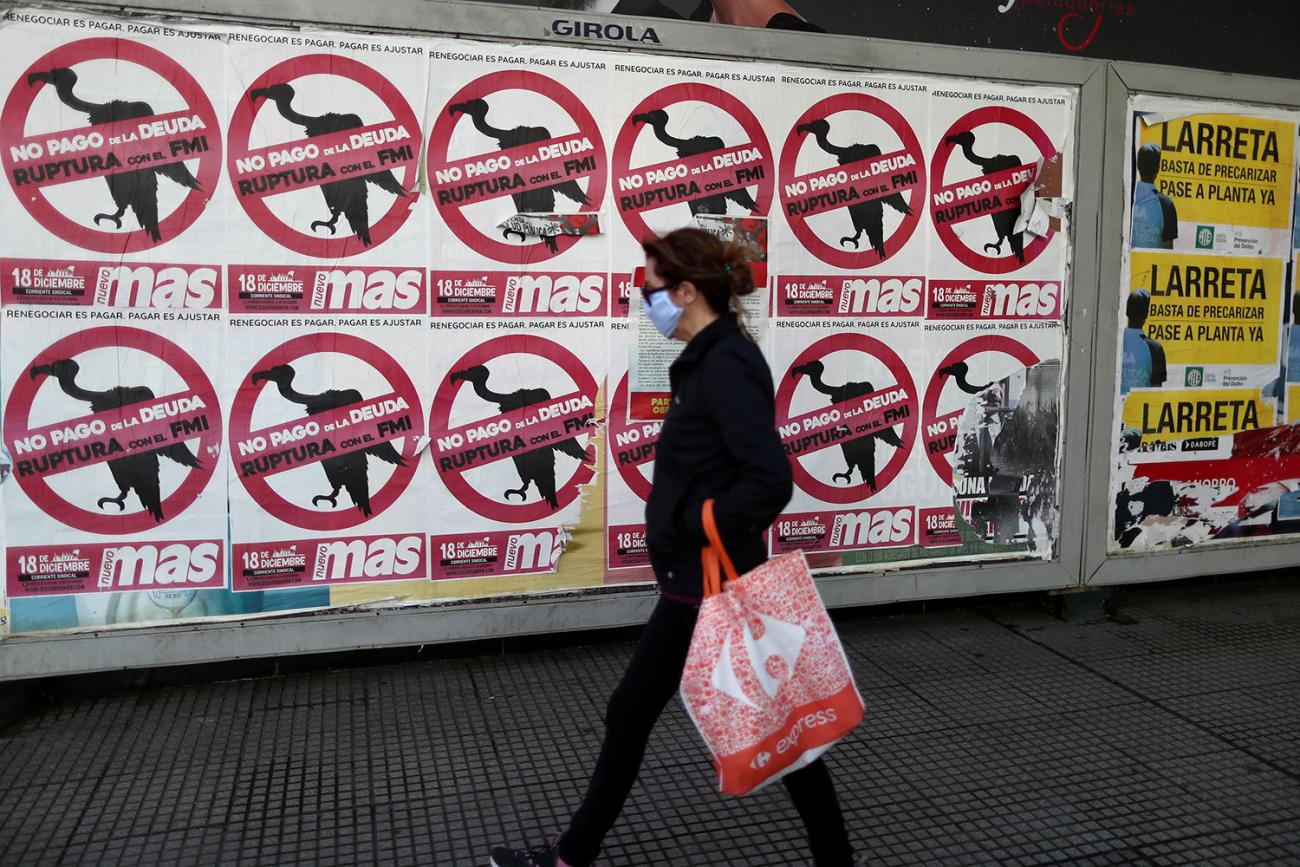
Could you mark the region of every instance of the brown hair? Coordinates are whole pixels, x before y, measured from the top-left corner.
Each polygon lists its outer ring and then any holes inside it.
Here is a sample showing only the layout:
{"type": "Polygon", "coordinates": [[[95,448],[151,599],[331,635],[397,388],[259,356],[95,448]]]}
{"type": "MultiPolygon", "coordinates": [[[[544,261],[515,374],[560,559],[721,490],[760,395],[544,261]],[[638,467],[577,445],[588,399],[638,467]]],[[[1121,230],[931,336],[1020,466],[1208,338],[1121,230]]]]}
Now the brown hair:
{"type": "Polygon", "coordinates": [[[756,289],[749,264],[750,252],[746,245],[736,242],[727,243],[700,229],[682,227],[662,237],[647,240],[642,244],[646,257],[654,259],[659,276],[668,284],[690,281],[703,295],[712,309],[720,314],[732,309],[732,298],[750,294],[756,289]]]}

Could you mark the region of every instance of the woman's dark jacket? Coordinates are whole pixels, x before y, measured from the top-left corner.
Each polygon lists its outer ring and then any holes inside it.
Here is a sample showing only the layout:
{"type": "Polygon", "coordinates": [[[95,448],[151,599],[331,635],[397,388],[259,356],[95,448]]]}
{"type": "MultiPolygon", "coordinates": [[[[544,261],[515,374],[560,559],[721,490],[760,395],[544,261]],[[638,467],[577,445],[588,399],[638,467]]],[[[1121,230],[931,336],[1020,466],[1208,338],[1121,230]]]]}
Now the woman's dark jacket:
{"type": "Polygon", "coordinates": [[[792,472],[776,429],[774,392],[770,371],[757,345],[742,333],[734,313],[727,313],[694,335],[670,369],[671,403],[656,446],[652,490],[646,507],[647,545],[659,587],[673,595],[692,598],[702,597],[701,549],[708,544],[702,527],[702,504],[713,497],[715,517],[722,540],[737,569],[743,573],[766,560],[765,531],[792,496],[792,472]]]}

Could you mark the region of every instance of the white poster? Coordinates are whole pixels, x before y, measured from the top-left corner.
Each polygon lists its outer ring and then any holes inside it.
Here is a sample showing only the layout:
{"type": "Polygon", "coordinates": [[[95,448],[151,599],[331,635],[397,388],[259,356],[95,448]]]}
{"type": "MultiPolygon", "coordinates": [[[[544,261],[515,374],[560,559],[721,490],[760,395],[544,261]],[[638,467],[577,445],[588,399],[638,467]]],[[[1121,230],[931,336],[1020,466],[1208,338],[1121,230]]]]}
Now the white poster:
{"type": "Polygon", "coordinates": [[[427,157],[433,216],[432,270],[433,316],[461,316],[537,314],[604,316],[609,292],[608,153],[604,130],[608,118],[609,54],[453,40],[432,44],[428,104],[429,144],[427,157]]]}
{"type": "MultiPolygon", "coordinates": [[[[222,184],[223,134],[229,109],[224,46],[219,32],[201,27],[175,28],[158,24],[87,17],[61,11],[55,14],[12,9],[0,27],[7,49],[0,53],[0,85],[7,95],[0,119],[0,156],[8,182],[0,185],[0,206],[11,243],[3,253],[36,260],[101,259],[155,260],[182,263],[218,261],[227,246],[222,184]]],[[[46,285],[32,273],[33,285],[19,285],[30,300],[80,298],[97,288],[82,284],[46,285]]]]}
{"type": "Polygon", "coordinates": [[[965,315],[982,318],[1008,300],[996,288],[1008,281],[1036,285],[1055,283],[1057,291],[1052,304],[1040,300],[1033,313],[1057,319],[1065,308],[1064,282],[1068,257],[1068,226],[1062,222],[1067,212],[1063,205],[1072,198],[1074,93],[1071,89],[947,80],[931,85],[929,216],[935,237],[930,246],[929,304],[951,316],[964,309],[965,315]]]}
{"type": "Polygon", "coordinates": [[[424,104],[428,65],[425,45],[415,40],[319,32],[236,30],[229,34],[228,66],[231,96],[226,181],[233,193],[229,214],[232,264],[258,265],[255,275],[274,273],[283,265],[303,261],[346,262],[350,265],[422,266],[428,254],[427,210],[420,205],[419,163],[423,148],[420,117],[424,104]]]}
{"type": "Polygon", "coordinates": [[[224,587],[225,492],[224,411],[217,389],[225,359],[223,314],[212,310],[183,311],[106,307],[6,306],[3,363],[5,441],[15,465],[3,498],[8,538],[25,542],[7,549],[10,600],[125,590],[198,590],[224,587]]]}
{"type": "Polygon", "coordinates": [[[431,337],[440,348],[432,363],[434,374],[429,456],[436,478],[432,527],[436,579],[553,572],[572,529],[578,522],[595,473],[596,451],[593,438],[602,419],[598,413],[605,361],[605,320],[585,317],[547,318],[518,321],[490,318],[477,321],[433,319],[431,337]]]}
{"type": "Polygon", "coordinates": [[[927,206],[929,111],[928,82],[904,77],[786,68],[781,72],[781,119],[779,125],[779,205],[784,231],[775,232],[772,257],[780,271],[775,291],[780,316],[923,315],[929,233],[927,206]]]}
{"type": "Polygon", "coordinates": [[[386,304],[363,317],[331,311],[346,307],[349,291],[362,292],[375,276],[356,268],[354,282],[328,282],[333,272],[321,269],[308,284],[327,297],[303,302],[294,314],[231,314],[231,327],[238,350],[225,380],[230,408],[231,474],[230,496],[233,588],[237,593],[428,578],[426,537],[430,492],[419,454],[425,443],[428,356],[420,272],[411,272],[405,294],[389,293],[386,304]]]}

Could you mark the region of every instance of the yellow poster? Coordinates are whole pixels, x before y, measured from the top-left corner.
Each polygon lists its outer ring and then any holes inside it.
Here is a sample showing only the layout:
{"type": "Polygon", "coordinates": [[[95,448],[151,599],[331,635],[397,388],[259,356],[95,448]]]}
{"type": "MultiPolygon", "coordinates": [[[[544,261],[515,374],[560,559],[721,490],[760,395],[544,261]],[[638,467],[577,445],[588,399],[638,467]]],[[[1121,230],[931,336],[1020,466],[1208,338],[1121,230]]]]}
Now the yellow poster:
{"type": "Polygon", "coordinates": [[[1173,200],[1183,221],[1281,228],[1290,227],[1290,190],[1296,123],[1238,115],[1203,114],[1142,126],[1139,144],[1159,143],[1162,153],[1158,187],[1173,200]]]}
{"type": "Polygon", "coordinates": [[[1160,345],[1168,364],[1207,365],[1272,365],[1278,362],[1280,321],[1284,296],[1284,260],[1274,259],[1188,254],[1176,252],[1133,251],[1131,260],[1128,328],[1140,328],[1146,339],[1160,345]],[[1132,293],[1147,292],[1149,299],[1132,293]]]}
{"type": "Polygon", "coordinates": [[[1297,198],[1297,222],[1294,230],[1296,251],[1292,263],[1293,285],[1290,304],[1290,323],[1287,327],[1283,345],[1284,367],[1286,374],[1286,391],[1284,396],[1285,422],[1290,423],[1300,421],[1300,198],[1297,198]]]}
{"type": "Polygon", "coordinates": [[[1125,427],[1139,430],[1144,442],[1180,440],[1195,437],[1220,435],[1273,426],[1274,408],[1261,397],[1258,389],[1140,389],[1130,392],[1124,400],[1123,417],[1125,427]]]}
{"type": "Polygon", "coordinates": [[[1153,124],[1146,122],[1163,114],[1138,113],[1131,237],[1132,247],[1198,250],[1222,253],[1285,255],[1289,239],[1296,127],[1295,122],[1232,114],[1195,114],[1153,124]]]}

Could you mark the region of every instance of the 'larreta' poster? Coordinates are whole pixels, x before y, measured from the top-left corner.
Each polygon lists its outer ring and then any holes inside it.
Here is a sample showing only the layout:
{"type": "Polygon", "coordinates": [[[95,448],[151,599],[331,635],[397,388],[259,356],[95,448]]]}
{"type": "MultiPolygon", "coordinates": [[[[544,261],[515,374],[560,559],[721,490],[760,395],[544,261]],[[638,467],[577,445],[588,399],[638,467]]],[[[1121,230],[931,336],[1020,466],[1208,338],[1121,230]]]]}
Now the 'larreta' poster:
{"type": "Polygon", "coordinates": [[[1292,212],[1290,195],[1294,175],[1295,121],[1243,112],[1223,113],[1207,112],[1193,104],[1138,98],[1131,103],[1134,142],[1134,197],[1131,204],[1130,238],[1133,249],[1161,249],[1284,258],[1288,252],[1292,212]]]}
{"type": "Polygon", "coordinates": [[[1286,424],[1292,417],[1289,403],[1295,307],[1287,278],[1296,268],[1290,252],[1294,214],[1296,114],[1269,113],[1226,104],[1134,97],[1130,103],[1126,271],[1116,363],[1116,460],[1113,473],[1112,550],[1151,550],[1248,537],[1275,535],[1300,531],[1300,443],[1286,424]]]}
{"type": "Polygon", "coordinates": [[[1284,408],[1283,421],[1293,423],[1300,420],[1300,266],[1300,196],[1300,171],[1296,178],[1297,190],[1293,211],[1291,270],[1292,283],[1288,304],[1284,314],[1285,321],[1284,332],[1286,336],[1283,346],[1283,363],[1281,368],[1279,389],[1283,389],[1284,408]]]}

